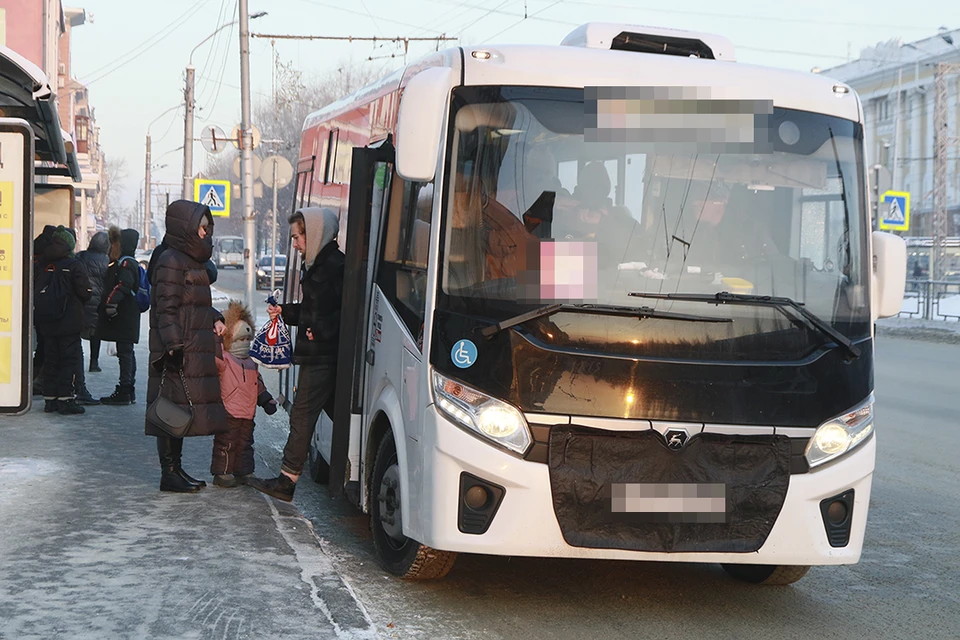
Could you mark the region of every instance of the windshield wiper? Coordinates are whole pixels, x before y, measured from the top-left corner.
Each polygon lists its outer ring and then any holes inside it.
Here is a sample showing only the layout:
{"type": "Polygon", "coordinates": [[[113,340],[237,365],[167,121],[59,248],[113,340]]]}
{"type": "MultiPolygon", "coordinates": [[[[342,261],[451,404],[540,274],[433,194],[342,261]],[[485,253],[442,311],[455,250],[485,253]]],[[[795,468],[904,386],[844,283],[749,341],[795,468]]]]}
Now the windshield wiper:
{"type": "Polygon", "coordinates": [[[486,327],[480,331],[483,336],[489,338],[508,328],[533,320],[560,312],[569,312],[587,314],[627,317],[667,319],[682,321],[725,323],[733,322],[728,318],[723,318],[659,311],[649,307],[626,307],[607,305],[581,304],[552,304],[512,317],[497,324],[486,327]]]}
{"type": "Polygon", "coordinates": [[[737,294],[725,291],[714,294],[680,294],[672,293],[662,294],[638,292],[632,292],[627,295],[634,297],[683,301],[699,301],[718,304],[736,304],[775,307],[790,319],[795,319],[785,310],[789,308],[795,310],[810,326],[832,339],[853,358],[860,357],[860,349],[856,346],[845,336],[818,316],[806,309],[803,305],[787,297],[763,296],[744,294],[737,294]]]}

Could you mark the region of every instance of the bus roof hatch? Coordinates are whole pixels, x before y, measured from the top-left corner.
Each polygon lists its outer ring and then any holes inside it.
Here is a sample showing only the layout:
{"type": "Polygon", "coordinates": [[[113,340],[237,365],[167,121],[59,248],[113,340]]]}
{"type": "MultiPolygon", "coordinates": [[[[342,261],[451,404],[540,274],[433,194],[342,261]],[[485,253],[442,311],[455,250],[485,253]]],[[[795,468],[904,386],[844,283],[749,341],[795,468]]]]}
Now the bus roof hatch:
{"type": "Polygon", "coordinates": [[[627,51],[730,61],[735,61],[733,44],[728,39],[717,35],[662,28],[612,23],[587,23],[575,29],[563,39],[560,46],[568,46],[627,51]]]}

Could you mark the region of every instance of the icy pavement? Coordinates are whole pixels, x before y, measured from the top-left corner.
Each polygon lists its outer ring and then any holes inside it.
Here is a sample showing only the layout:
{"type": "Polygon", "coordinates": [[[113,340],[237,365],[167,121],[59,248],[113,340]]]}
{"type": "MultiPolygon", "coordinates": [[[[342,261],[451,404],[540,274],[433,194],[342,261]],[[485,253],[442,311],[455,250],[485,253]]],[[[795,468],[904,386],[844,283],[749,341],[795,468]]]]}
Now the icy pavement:
{"type": "MultiPolygon", "coordinates": [[[[154,439],[143,436],[144,382],[140,381],[137,405],[124,407],[88,406],[86,415],[69,417],[42,413],[42,401],[27,415],[0,421],[0,637],[19,638],[358,638],[377,637],[367,613],[324,553],[310,523],[293,505],[275,502],[248,487],[226,490],[210,486],[193,495],[159,493],[159,470],[154,439]]],[[[212,438],[187,438],[184,447],[184,469],[210,483],[209,466],[212,438]]],[[[117,376],[116,358],[102,358],[103,373],[88,375],[88,385],[95,395],[111,392],[117,376]]],[[[273,475],[260,458],[257,473],[273,475]]],[[[142,364],[147,359],[141,344],[137,357],[142,364]]]]}

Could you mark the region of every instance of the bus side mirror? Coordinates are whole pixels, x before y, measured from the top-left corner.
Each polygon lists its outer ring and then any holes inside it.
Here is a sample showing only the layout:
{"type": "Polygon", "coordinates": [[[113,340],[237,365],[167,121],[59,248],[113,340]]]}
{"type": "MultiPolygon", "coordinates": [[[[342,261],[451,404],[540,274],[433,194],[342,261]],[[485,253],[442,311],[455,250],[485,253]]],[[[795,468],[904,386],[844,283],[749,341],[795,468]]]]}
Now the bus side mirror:
{"type": "Polygon", "coordinates": [[[873,254],[872,259],[872,314],[875,319],[895,316],[900,313],[905,289],[907,258],[906,253],[906,244],[902,238],[885,232],[875,231],[872,235],[873,254]]]}
{"type": "Polygon", "coordinates": [[[433,67],[419,73],[409,80],[402,93],[399,111],[395,145],[397,174],[404,180],[412,182],[430,182],[434,180],[440,149],[440,140],[446,127],[445,114],[449,103],[453,74],[450,68],[433,67]]]}

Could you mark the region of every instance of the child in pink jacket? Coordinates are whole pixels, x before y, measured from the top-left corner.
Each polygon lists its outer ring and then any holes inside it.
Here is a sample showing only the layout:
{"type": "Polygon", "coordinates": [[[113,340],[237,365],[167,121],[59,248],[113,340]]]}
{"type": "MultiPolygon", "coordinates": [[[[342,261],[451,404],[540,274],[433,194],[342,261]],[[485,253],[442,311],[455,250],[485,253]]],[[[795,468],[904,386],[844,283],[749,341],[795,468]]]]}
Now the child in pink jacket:
{"type": "Polygon", "coordinates": [[[262,406],[270,416],[277,411],[277,404],[266,388],[259,373],[257,363],[248,356],[254,333],[252,316],[247,308],[237,301],[231,301],[224,316],[225,329],[222,345],[217,357],[222,399],[227,413],[228,431],[215,435],[211,466],[215,486],[229,488],[244,484],[255,468],[253,445],[254,418],[257,406],[262,406]]]}

